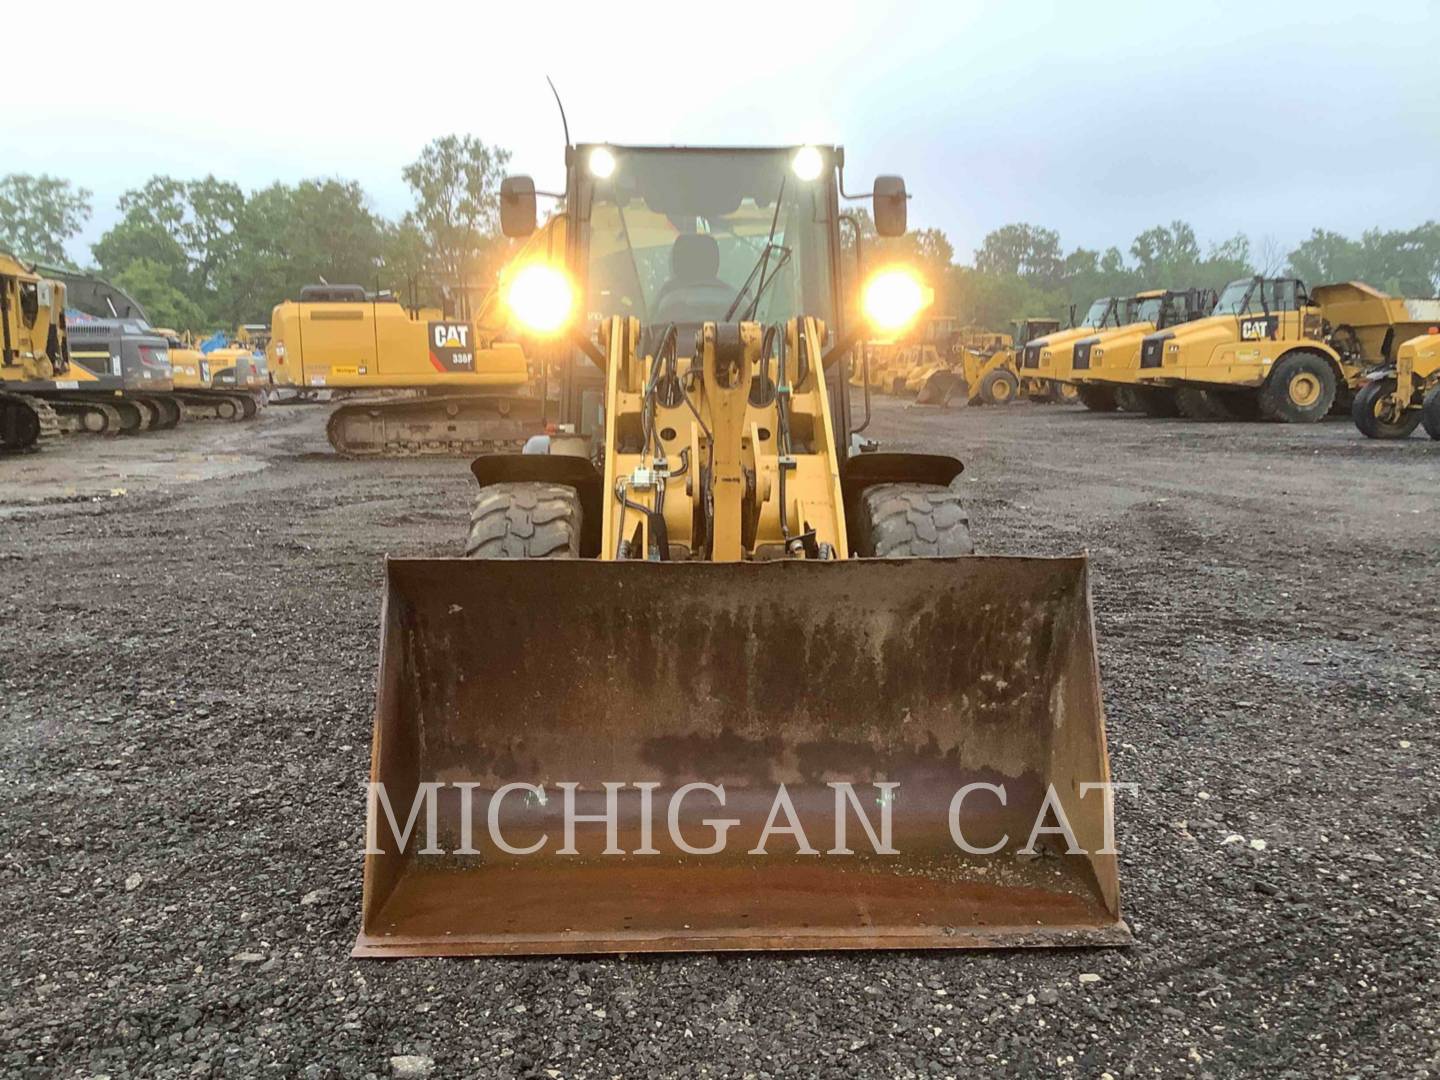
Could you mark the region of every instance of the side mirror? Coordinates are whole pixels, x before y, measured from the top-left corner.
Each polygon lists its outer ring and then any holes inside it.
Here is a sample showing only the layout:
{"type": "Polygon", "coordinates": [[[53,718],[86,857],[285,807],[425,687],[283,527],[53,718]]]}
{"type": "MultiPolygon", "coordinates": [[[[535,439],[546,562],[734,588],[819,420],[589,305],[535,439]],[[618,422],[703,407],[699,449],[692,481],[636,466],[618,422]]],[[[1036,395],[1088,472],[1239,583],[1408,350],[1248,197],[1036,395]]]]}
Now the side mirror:
{"type": "Polygon", "coordinates": [[[530,236],[537,228],[537,207],[535,186],[532,178],[528,176],[512,176],[503,178],[500,188],[500,215],[501,231],[506,237],[518,239],[530,236]]]}
{"type": "Polygon", "coordinates": [[[883,237],[898,237],[904,235],[907,229],[907,194],[903,178],[898,176],[881,176],[876,178],[873,189],[873,215],[876,232],[883,237]]]}

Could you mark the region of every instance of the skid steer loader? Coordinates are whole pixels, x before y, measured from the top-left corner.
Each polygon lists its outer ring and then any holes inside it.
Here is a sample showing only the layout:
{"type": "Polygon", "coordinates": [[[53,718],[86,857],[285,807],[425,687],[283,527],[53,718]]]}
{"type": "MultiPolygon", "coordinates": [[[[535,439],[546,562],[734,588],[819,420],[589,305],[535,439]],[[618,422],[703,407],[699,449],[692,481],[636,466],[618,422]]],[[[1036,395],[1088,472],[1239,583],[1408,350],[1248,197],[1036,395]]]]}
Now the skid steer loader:
{"type": "MultiPolygon", "coordinates": [[[[566,148],[565,249],[510,273],[505,298],[516,321],[549,339],[545,361],[558,386],[558,412],[523,454],[482,456],[471,464],[478,486],[465,557],[387,562],[358,956],[1123,944],[1129,933],[1120,917],[1105,737],[1085,558],[973,557],[965,511],[950,485],[962,463],[932,454],[857,453],[845,358],[864,336],[898,332],[925,307],[925,286],[902,267],[875,268],[863,291],[869,326],[844,326],[840,282],[843,155],[841,148],[697,149],[584,145],[566,148]]],[[[536,229],[536,189],[528,176],[503,182],[501,228],[512,238],[536,229]]],[[[904,233],[907,195],[900,177],[879,177],[870,197],[880,236],[904,233]]]]}

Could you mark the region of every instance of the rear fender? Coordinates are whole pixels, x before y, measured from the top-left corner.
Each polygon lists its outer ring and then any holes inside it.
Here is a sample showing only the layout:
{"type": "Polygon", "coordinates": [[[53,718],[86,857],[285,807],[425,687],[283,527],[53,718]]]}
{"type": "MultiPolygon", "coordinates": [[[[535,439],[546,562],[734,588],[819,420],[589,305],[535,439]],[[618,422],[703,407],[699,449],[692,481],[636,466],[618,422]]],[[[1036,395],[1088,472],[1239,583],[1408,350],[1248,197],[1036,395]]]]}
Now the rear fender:
{"type": "Polygon", "coordinates": [[[501,483],[533,482],[558,484],[575,488],[579,495],[582,512],[582,528],[580,542],[580,557],[585,558],[598,557],[600,550],[600,535],[603,512],[603,477],[587,458],[564,454],[546,454],[484,455],[471,462],[471,471],[481,488],[501,483]]]}

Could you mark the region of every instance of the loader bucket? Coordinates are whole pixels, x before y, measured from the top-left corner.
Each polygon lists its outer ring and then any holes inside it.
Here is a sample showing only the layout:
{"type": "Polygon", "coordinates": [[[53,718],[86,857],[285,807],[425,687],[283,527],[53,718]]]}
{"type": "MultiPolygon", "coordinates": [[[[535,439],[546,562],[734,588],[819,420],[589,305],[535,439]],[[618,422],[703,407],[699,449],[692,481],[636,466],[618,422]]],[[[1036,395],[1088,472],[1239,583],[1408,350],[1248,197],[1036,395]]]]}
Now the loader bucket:
{"type": "Polygon", "coordinates": [[[614,953],[695,950],[934,948],[1122,944],[1130,936],[1119,916],[1117,871],[1103,791],[1080,788],[1109,779],[1085,559],[975,558],[775,562],[759,564],[390,560],[387,571],[358,956],[614,953]],[[1075,839],[1048,832],[1027,846],[1038,819],[1056,831],[1063,813],[1075,839]]]}
{"type": "Polygon", "coordinates": [[[946,405],[957,390],[965,386],[963,377],[952,371],[941,369],[928,374],[921,383],[915,401],[921,405],[946,405]]]}

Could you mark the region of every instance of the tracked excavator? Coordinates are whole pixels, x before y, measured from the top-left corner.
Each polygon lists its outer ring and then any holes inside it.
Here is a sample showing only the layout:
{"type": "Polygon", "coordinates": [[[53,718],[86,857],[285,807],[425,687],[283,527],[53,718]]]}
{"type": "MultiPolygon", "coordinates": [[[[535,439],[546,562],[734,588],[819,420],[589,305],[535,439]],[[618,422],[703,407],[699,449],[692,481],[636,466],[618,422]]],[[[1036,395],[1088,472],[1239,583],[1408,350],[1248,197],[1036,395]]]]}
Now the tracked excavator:
{"type": "Polygon", "coordinates": [[[51,405],[31,391],[46,389],[51,379],[69,371],[69,356],[64,311],[64,285],[42,277],[35,269],[9,253],[0,251],[0,451],[12,452],[36,449],[42,440],[61,434],[61,421],[51,405]]]}
{"type": "MultiPolygon", "coordinates": [[[[843,150],[835,146],[704,149],[581,144],[566,149],[565,246],[515,268],[503,297],[513,318],[544,339],[560,409],[526,453],[482,455],[470,467],[478,485],[464,557],[387,561],[358,956],[1122,944],[1115,854],[1099,789],[1109,778],[1085,558],[975,557],[964,506],[953,484],[963,465],[942,455],[860,452],[846,369],[858,341],[898,333],[925,308],[926,286],[905,267],[861,265],[866,326],[847,322],[840,295],[843,150]],[[1063,815],[1075,843],[1056,840],[1063,815]]],[[[536,229],[536,186],[527,176],[502,183],[501,228],[513,237],[536,229]]],[[[879,177],[868,197],[880,236],[904,233],[907,195],[900,177],[879,177]]]]}
{"type": "Polygon", "coordinates": [[[233,379],[225,380],[223,376],[228,358],[217,358],[199,348],[190,335],[167,328],[156,328],[154,332],[165,339],[172,371],[174,393],[183,402],[188,420],[212,419],[236,421],[252,419],[258,414],[257,392],[263,385],[257,376],[237,385],[233,379]]]}
{"type": "Polygon", "coordinates": [[[186,418],[184,403],[175,394],[167,341],[151,327],[144,309],[120,288],[98,276],[46,265],[42,271],[65,285],[67,339],[72,362],[64,376],[54,379],[41,393],[70,430],[101,435],[128,434],[173,428],[186,418]]]}
{"type": "Polygon", "coordinates": [[[469,455],[509,447],[518,448],[543,429],[543,401],[528,392],[532,376],[521,344],[503,339],[503,326],[494,322],[494,304],[483,304],[473,320],[462,297],[457,310],[404,305],[390,293],[371,292],[354,285],[316,285],[303,288],[298,300],[282,303],[273,310],[268,354],[275,385],[308,395],[325,389],[347,395],[329,417],[326,434],[337,452],[352,457],[469,455]]]}

